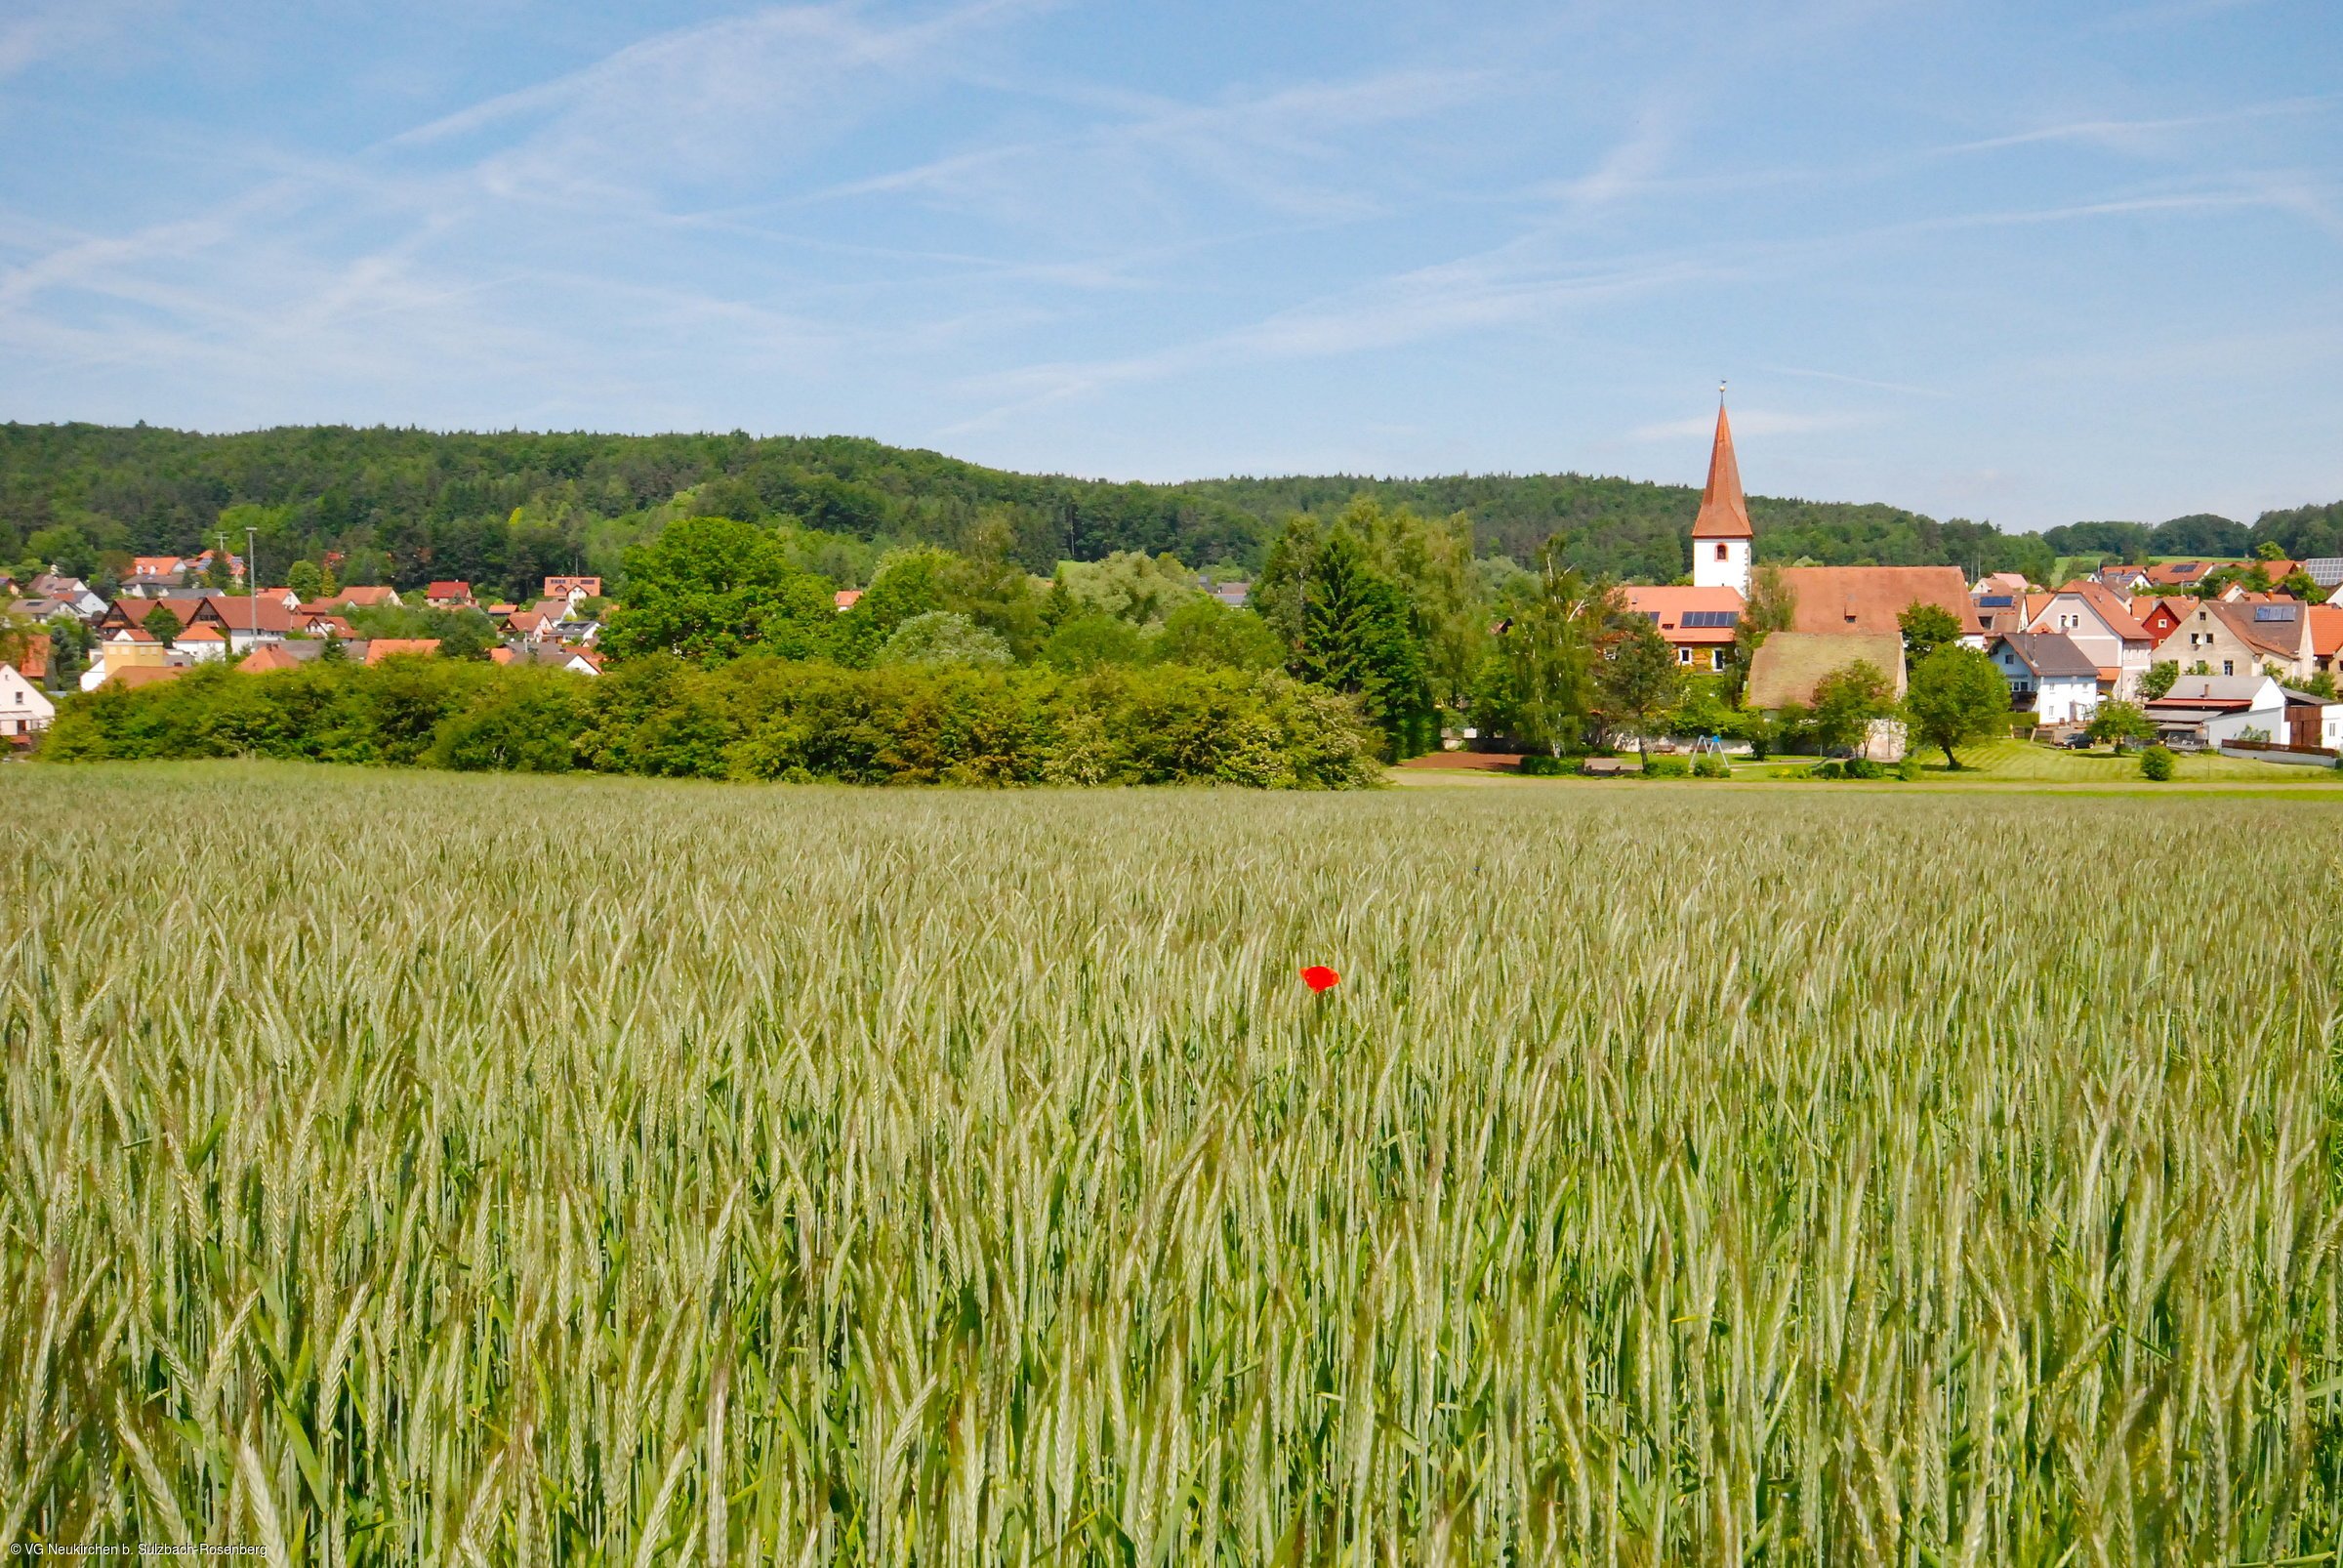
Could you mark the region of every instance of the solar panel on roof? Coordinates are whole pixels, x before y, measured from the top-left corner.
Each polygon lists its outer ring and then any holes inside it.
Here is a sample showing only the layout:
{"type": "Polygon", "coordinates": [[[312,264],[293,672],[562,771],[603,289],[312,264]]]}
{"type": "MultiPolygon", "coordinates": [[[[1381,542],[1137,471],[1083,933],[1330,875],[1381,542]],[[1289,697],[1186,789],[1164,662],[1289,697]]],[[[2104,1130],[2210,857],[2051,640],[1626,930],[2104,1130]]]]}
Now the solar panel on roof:
{"type": "Polygon", "coordinates": [[[1680,625],[1687,629],[1717,629],[1734,627],[1738,624],[1739,612],[1723,610],[1692,610],[1684,614],[1680,625]]]}
{"type": "Polygon", "coordinates": [[[2261,604],[2255,606],[2255,621],[2260,622],[2290,622],[2296,620],[2299,605],[2290,604],[2261,604]]]}
{"type": "Polygon", "coordinates": [[[1980,607],[2000,608],[2014,607],[2016,601],[2013,596],[2000,595],[1981,596],[1977,601],[1980,607]]]}

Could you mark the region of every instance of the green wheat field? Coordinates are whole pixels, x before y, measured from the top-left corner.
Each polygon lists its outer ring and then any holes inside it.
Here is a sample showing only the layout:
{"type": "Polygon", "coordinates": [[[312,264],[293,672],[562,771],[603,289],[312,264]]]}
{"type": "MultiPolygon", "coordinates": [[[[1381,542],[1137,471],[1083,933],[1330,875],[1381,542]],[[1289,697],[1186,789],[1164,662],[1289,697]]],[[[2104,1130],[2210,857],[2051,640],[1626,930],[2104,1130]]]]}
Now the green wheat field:
{"type": "Polygon", "coordinates": [[[2343,1544],[2343,1323],[2336,1176],[2339,806],[2315,800],[1604,788],[1277,797],[1230,792],[890,792],[371,773],[228,764],[0,767],[0,1537],[15,1545],[220,1543],[311,1564],[2318,1563],[2343,1544]],[[1322,998],[1295,977],[1314,962],[1344,974],[1322,998]]]}

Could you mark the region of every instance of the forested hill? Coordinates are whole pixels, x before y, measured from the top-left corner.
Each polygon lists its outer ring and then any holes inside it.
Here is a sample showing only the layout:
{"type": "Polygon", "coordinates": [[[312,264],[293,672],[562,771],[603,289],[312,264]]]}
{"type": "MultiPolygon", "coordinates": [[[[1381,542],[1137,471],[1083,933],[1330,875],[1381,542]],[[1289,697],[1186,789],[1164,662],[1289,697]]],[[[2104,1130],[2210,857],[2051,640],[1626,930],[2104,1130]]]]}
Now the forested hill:
{"type": "MultiPolygon", "coordinates": [[[[264,562],[343,552],[349,581],[456,577],[518,590],[546,572],[588,570],[614,576],[622,552],[675,515],[786,517],[840,537],[840,575],[850,577],[877,542],[966,543],[984,522],[1005,528],[1016,557],[1043,572],[1058,557],[1094,558],[1119,549],[1175,553],[1188,563],[1253,565],[1283,519],[1295,512],[1332,513],[1362,492],[1438,515],[1468,513],[1482,553],[1530,560],[1548,535],[1563,533],[1571,561],[1588,571],[1665,580],[1683,571],[1695,489],[1569,475],[1381,480],[1347,476],[1205,480],[1166,486],[1013,474],[857,437],[752,437],[742,434],[441,433],[412,430],[311,427],[215,436],[158,429],[0,424],[0,568],[52,559],[86,575],[126,555],[193,551],[225,525],[240,547],[246,526],[260,528],[264,562]]],[[[2050,544],[1962,520],[1941,522],[1892,507],[1751,498],[1761,557],[1828,562],[1955,563],[1966,569],[2050,569],[2050,544]]]]}

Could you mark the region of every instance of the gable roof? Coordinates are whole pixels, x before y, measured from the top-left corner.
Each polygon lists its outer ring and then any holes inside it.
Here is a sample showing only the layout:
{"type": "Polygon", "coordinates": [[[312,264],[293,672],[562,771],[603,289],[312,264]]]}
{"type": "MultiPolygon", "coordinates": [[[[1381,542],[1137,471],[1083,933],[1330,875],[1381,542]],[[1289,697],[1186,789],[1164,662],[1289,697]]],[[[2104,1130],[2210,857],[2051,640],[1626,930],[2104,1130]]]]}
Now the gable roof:
{"type": "Polygon", "coordinates": [[[1744,699],[1749,707],[1766,712],[1793,704],[1812,707],[1817,686],[1828,677],[1858,662],[1869,662],[1888,677],[1898,697],[1905,691],[1905,673],[1901,636],[1871,633],[1829,633],[1777,632],[1768,636],[1752,656],[1744,699]]]}
{"type": "Polygon", "coordinates": [[[1941,607],[1955,617],[1964,635],[1981,635],[1982,625],[1959,568],[1951,566],[1785,567],[1780,576],[1794,598],[1792,631],[1811,634],[1864,633],[1901,638],[1898,616],[1915,602],[1941,607]]]}
{"type": "Polygon", "coordinates": [[[471,598],[471,584],[461,580],[439,580],[429,583],[426,592],[427,598],[471,598]]]}
{"type": "Polygon", "coordinates": [[[2206,601],[2202,607],[2249,646],[2288,660],[2300,656],[2305,631],[2302,617],[2308,606],[2269,603],[2206,601]],[[2263,611],[2281,611],[2291,608],[2294,614],[2281,618],[2264,615],[2263,611]]]}
{"type": "Polygon", "coordinates": [[[2096,681],[2100,673],[2094,661],[2065,633],[2005,633],[1994,640],[1996,645],[2004,644],[2037,676],[2046,679],[2089,679],[2096,681]]]}
{"type": "Polygon", "coordinates": [[[2170,707],[2195,707],[2225,704],[2248,705],[2265,695],[2265,688],[2272,692],[2283,692],[2278,682],[2263,675],[2256,674],[2247,676],[2181,676],[2163,698],[2151,699],[2145,706],[2152,708],[2170,707]]]}
{"type": "Polygon", "coordinates": [[[2117,594],[2099,582],[2086,580],[2073,586],[2072,590],[2084,599],[2118,638],[2125,641],[2151,641],[2152,638],[2148,631],[2130,611],[2126,598],[2117,594]]]}
{"type": "Polygon", "coordinates": [[[436,655],[441,640],[434,639],[393,639],[376,638],[367,643],[364,660],[367,665],[377,665],[390,658],[403,656],[431,657],[436,655]]]}

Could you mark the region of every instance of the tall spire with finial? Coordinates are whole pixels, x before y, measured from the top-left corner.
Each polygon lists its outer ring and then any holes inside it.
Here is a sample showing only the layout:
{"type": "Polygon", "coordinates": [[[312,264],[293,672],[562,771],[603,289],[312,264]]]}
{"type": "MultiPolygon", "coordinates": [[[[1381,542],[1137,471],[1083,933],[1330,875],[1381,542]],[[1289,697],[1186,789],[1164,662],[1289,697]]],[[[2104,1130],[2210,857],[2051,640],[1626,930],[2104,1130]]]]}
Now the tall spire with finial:
{"type": "Polygon", "coordinates": [[[1718,413],[1706,484],[1692,532],[1693,539],[1753,539],[1724,401],[1724,384],[1720,381],[1718,413]]]}

